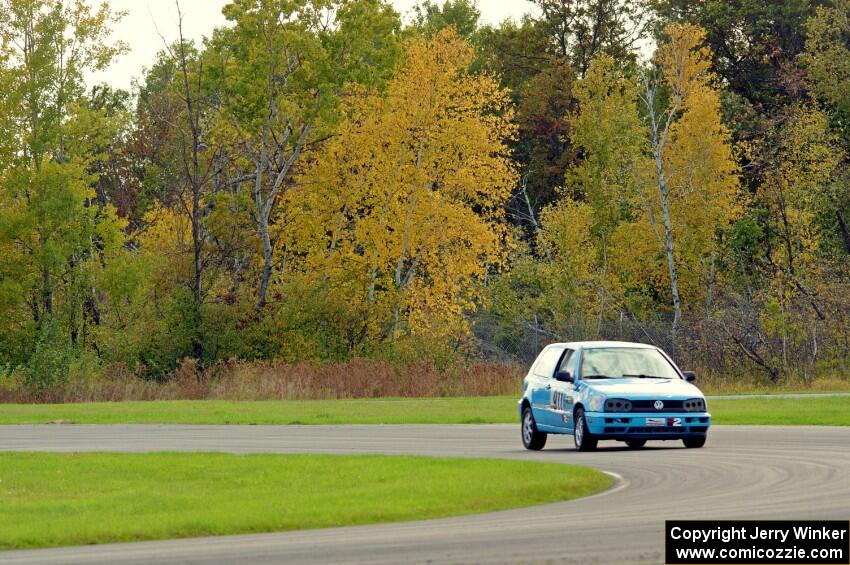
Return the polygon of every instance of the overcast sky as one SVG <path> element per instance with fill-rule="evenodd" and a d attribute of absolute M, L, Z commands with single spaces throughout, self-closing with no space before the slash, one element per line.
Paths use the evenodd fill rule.
<path fill-rule="evenodd" d="M 177 17 L 174 0 L 110 0 L 114 10 L 128 13 L 116 28 L 113 36 L 129 44 L 130 52 L 117 59 L 110 68 L 88 78 L 90 84 L 106 82 L 116 88 L 129 88 L 133 78 L 140 77 L 143 67 L 149 66 L 163 45 L 156 29 L 170 42 L 177 38 Z M 229 0 L 179 0 L 184 14 L 184 34 L 189 38 L 198 40 L 226 22 L 220 11 Z M 532 10 L 533 6 L 526 0 L 478 0 L 483 22 L 495 24 L 509 17 L 520 18 L 523 14 Z M 417 0 L 391 0 L 393 4 L 403 17 L 409 14 Z M 88 0 L 93 4 L 101 4 L 100 0 Z"/>

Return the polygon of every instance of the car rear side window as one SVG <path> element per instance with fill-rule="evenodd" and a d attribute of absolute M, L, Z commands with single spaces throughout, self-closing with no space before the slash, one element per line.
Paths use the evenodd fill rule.
<path fill-rule="evenodd" d="M 536 376 L 548 378 L 552 378 L 559 360 L 564 350 L 562 347 L 550 347 L 543 352 L 536 363 L 533 371 Z"/>
<path fill-rule="evenodd" d="M 573 350 L 567 349 L 564 353 L 562 358 L 558 366 L 558 371 L 568 371 L 572 374 L 574 374 L 574 361 L 575 357 L 574 355 L 575 351 Z"/>

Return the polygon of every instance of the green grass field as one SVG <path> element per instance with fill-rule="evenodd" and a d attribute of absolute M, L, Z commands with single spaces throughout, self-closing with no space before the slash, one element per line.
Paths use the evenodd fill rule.
<path fill-rule="evenodd" d="M 512 423 L 518 420 L 515 398 L 499 397 L 475 398 L 405 399 L 308 401 L 237 402 L 221 401 L 168 401 L 51 405 L 0 405 L 0 424 L 49 423 L 106 424 L 129 423 L 210 424 L 267 424 L 271 425 L 318 424 L 427 424 Z M 709 400 L 709 408 L 713 415 L 715 424 L 815 425 L 850 425 L 850 397 L 804 398 L 743 398 Z"/>
<path fill-rule="evenodd" d="M 276 531 L 422 519 L 483 512 L 571 499 L 601 491 L 613 483 L 608 475 L 586 468 L 546 463 L 477 459 L 448 459 L 417 457 L 307 455 L 145 454 L 73 454 L 1 453 L 0 458 L 0 549 L 28 548 Z"/>
<path fill-rule="evenodd" d="M 743 425 L 821 425 L 844 426 L 850 425 L 850 397 L 777 398 L 744 398 L 708 400 L 714 424 Z"/>
<path fill-rule="evenodd" d="M 514 421 L 516 399 L 500 397 L 476 398 L 296 401 L 260 401 L 252 402 L 208 401 L 169 401 L 47 405 L 0 405 L 0 424 L 59 422 L 101 424 L 130 423 L 213 424 L 258 424 L 281 425 L 308 424 L 391 424 L 486 423 Z"/>

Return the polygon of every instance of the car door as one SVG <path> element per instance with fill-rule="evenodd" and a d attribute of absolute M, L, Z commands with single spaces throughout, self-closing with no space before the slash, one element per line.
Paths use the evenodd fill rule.
<path fill-rule="evenodd" d="M 575 387 L 573 383 L 553 379 L 551 392 L 550 407 L 550 425 L 565 431 L 572 428 L 572 414 L 575 397 Z M 563 370 L 569 371 L 575 378 L 575 372 L 574 363 L 576 355 L 574 350 L 570 349 L 565 349 L 562 354 L 556 367 L 555 374 Z"/>
<path fill-rule="evenodd" d="M 553 386 L 555 382 L 554 373 L 565 348 L 563 345 L 551 345 L 543 350 L 532 368 L 529 378 L 529 384 L 531 391 L 532 412 L 537 425 L 547 428 L 552 428 L 555 418 L 551 411 Z"/>

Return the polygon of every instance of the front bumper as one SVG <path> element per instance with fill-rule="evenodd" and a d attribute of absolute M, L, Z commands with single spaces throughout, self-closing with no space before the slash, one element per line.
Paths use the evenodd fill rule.
<path fill-rule="evenodd" d="M 705 436 L 711 424 L 711 416 L 709 412 L 693 413 L 684 413 L 680 412 L 672 413 L 634 413 L 587 412 L 586 417 L 587 425 L 591 434 L 599 439 L 618 439 L 622 440 L 633 439 L 676 439 Z"/>

